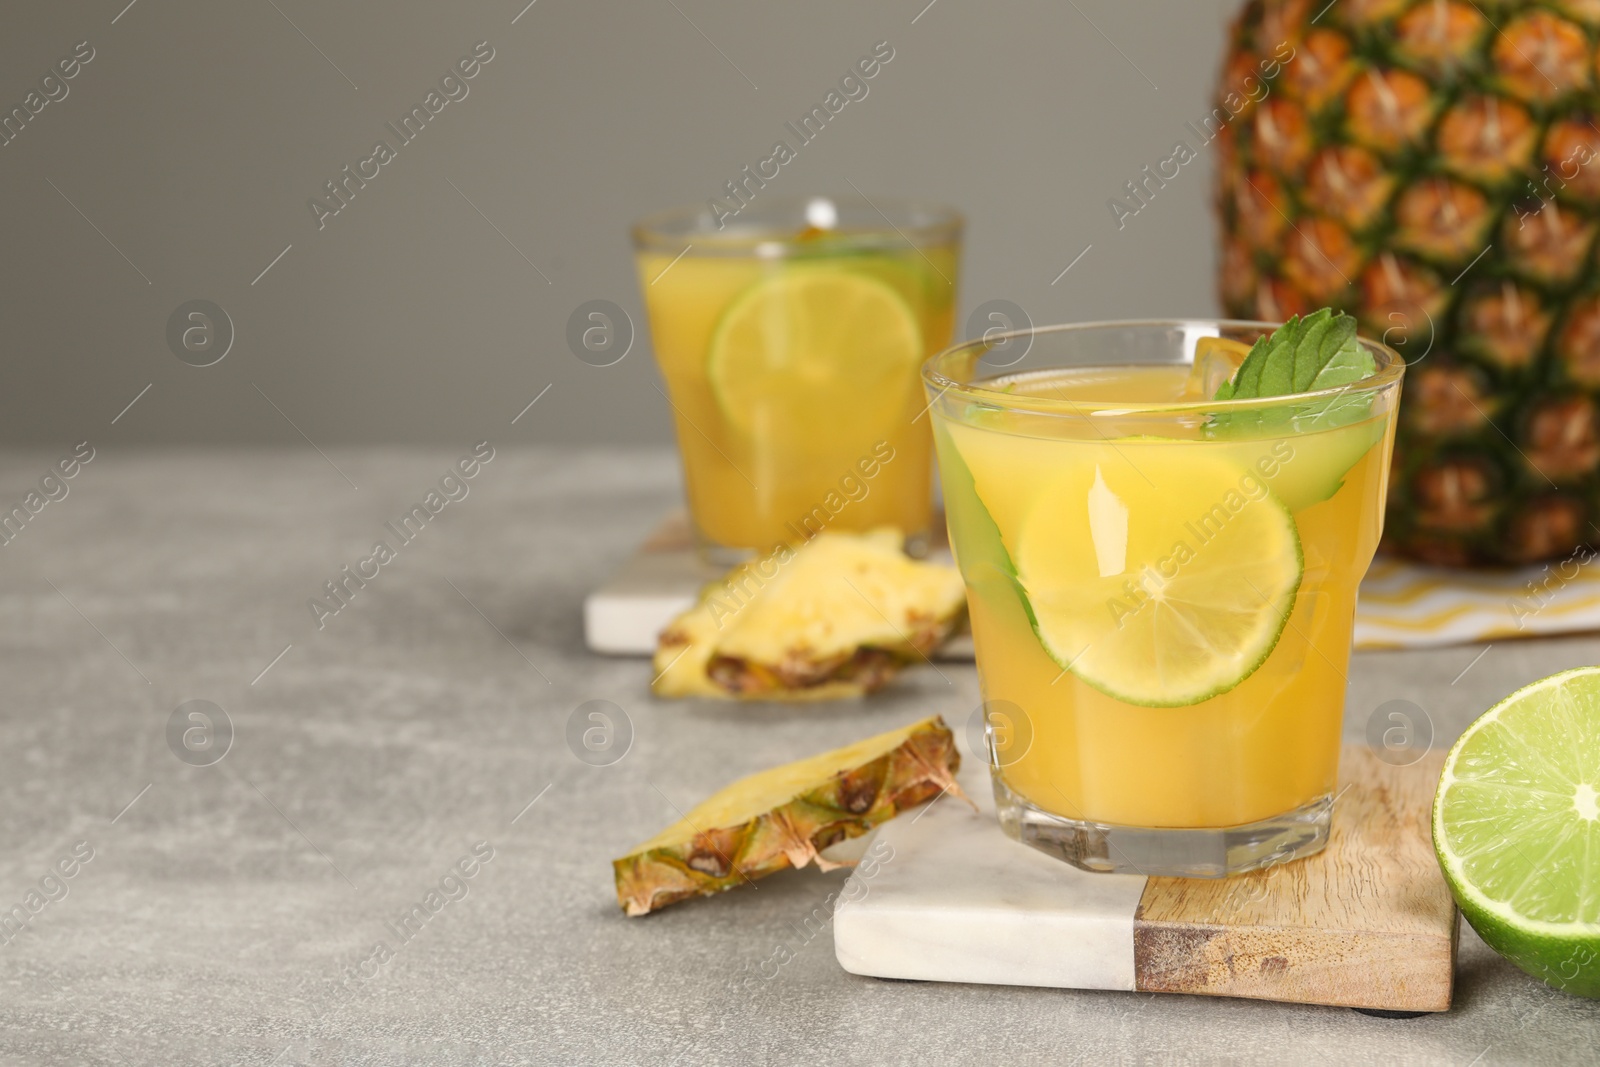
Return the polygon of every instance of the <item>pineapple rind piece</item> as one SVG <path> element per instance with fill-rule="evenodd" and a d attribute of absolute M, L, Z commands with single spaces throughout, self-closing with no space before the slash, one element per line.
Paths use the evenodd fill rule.
<path fill-rule="evenodd" d="M 954 779 L 961 760 L 951 732 L 939 716 L 740 780 L 693 808 L 687 817 L 613 863 L 617 897 L 627 916 L 641 916 L 684 899 L 718 893 L 783 869 L 815 863 L 824 870 L 836 866 L 818 854 L 830 845 L 858 836 L 907 809 L 948 791 L 965 798 Z"/>
<path fill-rule="evenodd" d="M 797 550 L 786 548 L 758 563 L 735 568 L 724 580 L 706 585 L 697 604 L 663 630 L 654 661 L 657 677 L 652 687 L 657 696 L 800 700 L 821 700 L 863 695 L 885 685 L 903 666 L 926 655 L 950 634 L 965 608 L 965 591 L 956 568 L 906 558 L 899 532 L 884 528 L 865 534 L 822 533 Z"/>

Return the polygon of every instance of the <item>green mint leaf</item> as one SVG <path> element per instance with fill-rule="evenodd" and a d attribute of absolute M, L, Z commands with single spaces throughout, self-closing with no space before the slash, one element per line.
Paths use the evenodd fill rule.
<path fill-rule="evenodd" d="M 1299 341 L 1294 351 L 1293 367 L 1288 392 L 1301 392 L 1307 389 L 1326 360 L 1327 345 L 1330 339 L 1329 335 L 1335 321 L 1330 313 L 1324 309 L 1302 320 Z"/>
<path fill-rule="evenodd" d="M 1281 395 L 1294 391 L 1295 367 L 1300 351 L 1315 348 L 1314 338 L 1308 338 L 1315 320 L 1308 318 L 1304 320 L 1292 319 L 1268 338 L 1260 373 L 1257 375 L 1253 395 L 1258 397 Z"/>
<path fill-rule="evenodd" d="M 1259 395 L 1255 391 L 1262 367 L 1267 359 L 1270 338 L 1263 337 L 1257 340 L 1236 374 L 1232 382 L 1226 384 L 1229 389 L 1229 399 Z"/>
<path fill-rule="evenodd" d="M 1232 381 L 1224 384 L 1213 399 L 1224 400 L 1284 396 L 1350 384 L 1376 372 L 1375 359 L 1356 339 L 1356 319 L 1325 308 L 1303 318 L 1293 317 L 1269 336 L 1257 340 Z"/>

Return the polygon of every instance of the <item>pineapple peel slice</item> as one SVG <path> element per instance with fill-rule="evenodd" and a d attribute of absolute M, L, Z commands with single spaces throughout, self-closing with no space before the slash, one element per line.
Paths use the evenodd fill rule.
<path fill-rule="evenodd" d="M 825 871 L 840 866 L 820 856 L 821 849 L 861 834 L 911 807 L 949 791 L 971 804 L 954 780 L 961 760 L 950 729 L 936 716 L 914 724 L 738 780 L 696 806 L 682 819 L 613 863 L 617 897 L 627 916 L 641 916 L 682 900 L 721 892 L 783 869 L 814 864 Z"/>
<path fill-rule="evenodd" d="M 738 699 L 816 700 L 858 696 L 883 687 L 905 665 L 928 654 L 948 637 L 965 609 L 965 590 L 956 568 L 907 558 L 899 531 L 885 528 L 862 534 L 823 532 L 797 549 L 785 546 L 761 560 L 741 565 L 703 589 L 698 603 L 662 630 L 655 658 L 653 692 L 662 697 L 705 696 Z"/>

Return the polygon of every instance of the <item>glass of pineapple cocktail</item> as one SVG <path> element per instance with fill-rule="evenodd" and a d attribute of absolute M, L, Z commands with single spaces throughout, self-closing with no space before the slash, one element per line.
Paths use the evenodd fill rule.
<path fill-rule="evenodd" d="M 925 542 L 931 519 L 931 439 L 917 372 L 923 360 L 950 342 L 962 219 L 951 209 L 882 200 L 773 198 L 752 200 L 734 216 L 707 208 L 680 210 L 645 220 L 633 229 L 654 351 L 674 409 L 691 519 L 703 554 L 721 563 L 808 539 L 822 529 L 863 530 L 886 525 L 900 528 L 913 551 Z"/>
<path fill-rule="evenodd" d="M 1356 338 L 1347 319 L 1347 352 L 1372 356 L 1340 386 L 1258 399 L 1212 400 L 1250 343 L 1273 330 L 1268 324 L 1208 321 L 1113 323 L 1044 328 L 960 345 L 931 359 L 924 367 L 952 545 L 966 585 L 987 721 L 992 776 L 1002 827 L 1010 836 L 1088 870 L 1216 878 L 1316 852 L 1325 844 L 1331 820 L 1357 587 L 1379 540 L 1403 361 L 1390 349 Z M 1027 353 L 1015 366 L 990 367 L 984 357 L 1014 336 Z"/>

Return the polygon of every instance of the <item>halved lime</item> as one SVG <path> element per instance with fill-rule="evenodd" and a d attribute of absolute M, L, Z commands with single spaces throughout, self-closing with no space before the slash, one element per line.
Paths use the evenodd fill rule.
<path fill-rule="evenodd" d="M 731 425 L 774 446 L 802 448 L 807 441 L 826 437 L 830 427 L 847 426 L 855 432 L 890 423 L 901 413 L 914 386 L 913 371 L 923 354 L 921 332 L 915 312 L 895 289 L 880 280 L 836 264 L 803 263 L 784 267 L 750 287 L 727 308 L 714 331 L 708 354 L 708 379 L 719 406 Z"/>
<path fill-rule="evenodd" d="M 1447 756 L 1433 808 L 1434 844 L 1446 879 L 1465 917 L 1486 943 L 1525 971 L 1558 989 L 1600 999 L 1600 667 L 1582 667 L 1546 678 L 1510 695 L 1470 725 Z"/>
<path fill-rule="evenodd" d="M 1184 442 L 1145 448 L 1109 443 L 1078 448 L 1095 459 L 1066 471 L 1057 482 L 1040 490 L 1020 528 L 1014 562 L 1043 646 L 1055 660 L 1090 685 L 1126 703 L 1156 707 L 1188 706 L 1227 692 L 1251 675 L 1270 655 L 1288 621 L 1302 577 L 1303 557 L 1293 516 L 1247 469 L 1198 452 Z"/>

